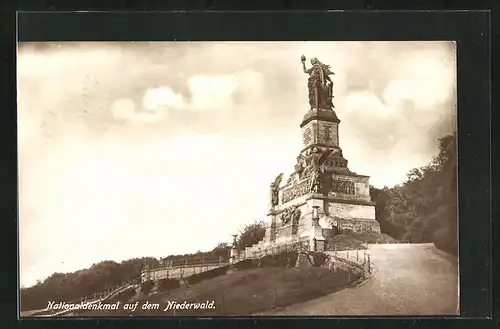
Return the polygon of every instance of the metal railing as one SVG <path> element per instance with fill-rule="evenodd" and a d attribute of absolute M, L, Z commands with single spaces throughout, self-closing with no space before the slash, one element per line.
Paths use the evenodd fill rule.
<path fill-rule="evenodd" d="M 92 294 L 82 297 L 76 299 L 70 302 L 70 303 L 89 302 L 107 299 L 111 297 L 118 292 L 124 288 L 135 284 L 139 284 L 140 283 L 140 279 L 133 279 L 121 284 L 115 285 L 101 292 L 92 293 Z"/>
<path fill-rule="evenodd" d="M 335 270 L 337 266 L 338 262 L 342 262 L 344 266 L 352 268 L 354 273 L 357 271 L 361 271 L 361 278 L 357 278 L 353 275 L 354 280 L 351 280 L 351 270 L 349 273 L 349 282 L 353 283 L 360 280 L 364 280 L 369 277 L 373 274 L 375 270 L 375 266 L 371 260 L 370 254 L 368 253 L 366 249 L 361 250 L 358 249 L 354 250 L 349 250 L 328 252 L 329 256 L 328 268 L 331 270 Z"/>
<path fill-rule="evenodd" d="M 225 258 L 221 256 L 219 257 L 202 257 L 198 259 L 179 259 L 168 261 L 163 261 L 163 263 L 157 266 L 145 267 L 141 272 L 141 274 L 146 272 L 150 272 L 167 269 L 183 268 L 190 267 L 203 266 L 220 264 L 221 265 L 229 261 L 223 259 Z"/>
<path fill-rule="evenodd" d="M 133 279 L 121 284 L 112 287 L 103 291 L 94 293 L 68 301 L 64 301 L 65 304 L 80 304 L 93 303 L 106 300 L 116 295 L 121 292 L 126 288 L 130 286 L 136 285 L 140 283 L 140 279 Z M 70 311 L 72 310 L 63 310 L 45 309 L 32 315 L 39 315 L 56 316 Z"/>

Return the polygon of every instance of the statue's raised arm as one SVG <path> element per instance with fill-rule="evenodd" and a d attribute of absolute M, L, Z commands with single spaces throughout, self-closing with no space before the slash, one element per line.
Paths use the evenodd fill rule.
<path fill-rule="evenodd" d="M 311 72 L 313 68 L 309 69 L 306 68 L 306 63 L 305 65 L 306 58 L 303 54 L 301 57 L 301 60 L 304 74 L 305 73 L 310 74 L 310 72 Z"/>
<path fill-rule="evenodd" d="M 315 109 L 332 110 L 333 106 L 332 100 L 333 98 L 333 83 L 329 76 L 335 74 L 330 70 L 330 66 L 322 63 L 316 58 L 312 58 L 310 61 L 312 66 L 310 69 L 307 69 L 305 64 L 306 58 L 303 54 L 301 60 L 304 73 L 309 74 L 308 84 L 309 92 L 309 102 L 312 109 L 317 108 Z"/>

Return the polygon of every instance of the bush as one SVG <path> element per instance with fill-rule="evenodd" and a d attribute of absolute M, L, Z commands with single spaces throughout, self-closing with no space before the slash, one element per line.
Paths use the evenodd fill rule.
<path fill-rule="evenodd" d="M 260 266 L 263 267 L 276 267 L 280 266 L 279 261 L 278 263 L 278 258 L 274 256 L 267 255 L 263 257 L 262 256 Z"/>
<path fill-rule="evenodd" d="M 260 261 L 258 260 L 260 267 L 293 267 L 297 261 L 298 253 L 294 251 L 287 252 L 283 252 L 275 255 L 267 255 L 261 258 Z"/>
<path fill-rule="evenodd" d="M 235 264 L 234 267 L 235 268 L 238 270 L 244 270 L 248 269 L 253 268 L 255 267 L 253 262 L 252 259 L 246 259 L 242 261 Z"/>
<path fill-rule="evenodd" d="M 280 267 L 293 267 L 295 264 L 297 260 L 298 256 L 298 252 L 294 251 L 290 251 L 288 252 L 284 252 L 276 255 L 277 261 Z"/>
<path fill-rule="evenodd" d="M 166 291 L 178 288 L 180 287 L 180 283 L 179 280 L 173 279 L 160 279 L 158 285 L 158 291 Z"/>
<path fill-rule="evenodd" d="M 150 293 L 154 285 L 154 281 L 150 280 L 150 281 L 143 282 L 141 285 L 141 292 L 146 295 Z"/>
<path fill-rule="evenodd" d="M 313 258 L 313 266 L 315 267 L 319 267 L 323 266 L 328 258 L 328 257 L 325 253 L 321 252 L 313 252 L 310 254 Z"/>

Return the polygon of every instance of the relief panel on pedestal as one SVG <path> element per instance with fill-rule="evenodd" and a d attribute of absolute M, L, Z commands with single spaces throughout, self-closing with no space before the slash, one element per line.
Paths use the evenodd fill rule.
<path fill-rule="evenodd" d="M 332 179 L 331 182 L 331 187 L 330 191 L 336 193 L 340 193 L 350 195 L 355 195 L 356 191 L 354 182 L 346 180 L 336 179 Z"/>
<path fill-rule="evenodd" d="M 318 126 L 318 142 L 321 144 L 327 145 L 338 146 L 338 126 L 336 123 L 324 122 L 320 122 Z"/>
<path fill-rule="evenodd" d="M 281 195 L 281 203 L 283 204 L 305 195 L 309 193 L 310 191 L 310 186 L 311 184 L 309 179 L 305 179 L 301 181 L 300 181 L 296 184 L 292 186 L 284 188 Z"/>
<path fill-rule="evenodd" d="M 303 130 L 303 146 L 306 147 L 312 144 L 313 134 L 311 126 L 307 125 Z"/>
<path fill-rule="evenodd" d="M 291 236 L 297 234 L 297 229 L 299 222 L 302 213 L 300 209 L 296 204 L 287 208 L 280 214 L 281 224 L 283 226 L 281 234 L 283 236 Z"/>

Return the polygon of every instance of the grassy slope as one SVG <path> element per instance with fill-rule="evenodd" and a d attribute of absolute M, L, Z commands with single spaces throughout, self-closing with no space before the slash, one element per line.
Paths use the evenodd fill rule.
<path fill-rule="evenodd" d="M 152 311 L 138 309 L 134 312 L 122 310 L 114 311 L 91 311 L 80 314 L 83 316 L 124 316 L 128 315 L 141 316 L 169 316 L 174 315 L 173 311 L 162 312 L 168 301 L 186 302 L 194 302 L 215 301 L 215 310 L 192 310 L 176 311 L 175 315 L 191 315 L 195 316 L 216 315 L 248 315 L 277 307 L 294 304 L 319 297 L 342 289 L 346 286 L 348 279 L 348 272 L 340 271 L 334 272 L 324 268 L 259 268 L 238 272 L 208 280 L 187 288 L 180 288 L 170 291 L 144 297 L 138 300 L 140 306 L 147 302 L 160 304 L 160 310 Z"/>

